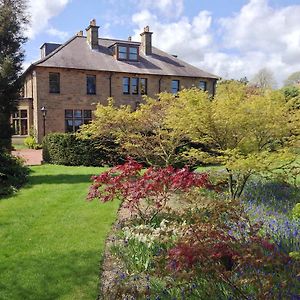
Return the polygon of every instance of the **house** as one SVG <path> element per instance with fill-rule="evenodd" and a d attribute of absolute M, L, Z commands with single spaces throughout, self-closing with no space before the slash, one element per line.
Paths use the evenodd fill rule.
<path fill-rule="evenodd" d="M 72 132 L 77 130 L 82 124 L 90 122 L 97 103 L 106 104 L 109 97 L 113 97 L 116 105 L 129 104 L 134 108 L 142 102 L 143 95 L 148 95 L 152 97 L 159 93 L 164 91 L 176 93 L 183 88 L 197 87 L 208 91 L 208 93 L 213 94 L 218 77 L 195 67 L 179 59 L 175 55 L 171 55 L 160 50 L 152 45 L 152 33 L 147 25 L 141 35 L 141 41 L 137 42 L 130 40 L 117 40 L 98 37 L 99 27 L 93 19 L 86 30 L 86 37 L 82 30 L 64 44 L 44 43 L 41 47 L 41 59 L 31 65 L 24 73 L 24 81 L 23 96 L 18 103 L 18 110 L 12 117 L 12 122 L 15 134 L 13 138 L 15 142 L 27 136 L 31 127 L 35 130 L 39 143 L 45 134 L 52 132 Z"/>

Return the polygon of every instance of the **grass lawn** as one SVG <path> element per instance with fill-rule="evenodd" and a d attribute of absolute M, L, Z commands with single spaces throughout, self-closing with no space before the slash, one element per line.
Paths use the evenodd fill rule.
<path fill-rule="evenodd" d="M 28 147 L 26 145 L 22 144 L 14 144 L 12 145 L 14 150 L 17 150 L 28 149 Z"/>
<path fill-rule="evenodd" d="M 103 251 L 106 236 L 115 219 L 118 206 L 117 200 L 112 203 L 100 204 L 96 201 L 92 202 L 85 202 L 90 175 L 101 173 L 101 168 L 83 167 L 71 167 L 48 165 L 32 167 L 29 183 L 15 195 L 0 201 L 0 299 L 39 299 L 95 299 L 97 295 L 97 287 L 99 280 L 99 264 Z"/>

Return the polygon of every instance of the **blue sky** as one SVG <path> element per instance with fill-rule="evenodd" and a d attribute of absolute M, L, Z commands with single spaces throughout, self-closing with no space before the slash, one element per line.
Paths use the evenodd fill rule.
<path fill-rule="evenodd" d="M 28 29 L 29 40 L 26 45 L 26 66 L 39 58 L 39 47 L 45 42 L 54 42 L 63 43 L 77 32 L 86 28 L 92 18 L 96 19 L 100 29 L 100 36 L 124 39 L 132 35 L 134 40 L 139 40 L 139 34 L 144 26 L 149 25 L 153 33 L 153 45 L 170 53 L 176 54 L 182 59 L 203 69 L 212 72 L 225 78 L 240 78 L 246 76 L 250 79 L 262 68 L 266 67 L 273 72 L 279 85 L 291 73 L 300 70 L 300 0 L 173 0 L 63 0 L 30 0 L 31 25 Z"/>

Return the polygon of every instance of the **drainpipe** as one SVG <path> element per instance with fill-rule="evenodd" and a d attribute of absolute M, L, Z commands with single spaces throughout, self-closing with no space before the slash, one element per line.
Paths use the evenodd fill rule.
<path fill-rule="evenodd" d="M 112 97 L 112 80 L 113 72 L 110 72 L 109 83 L 109 97 Z"/>
<path fill-rule="evenodd" d="M 217 80 L 214 80 L 213 83 L 213 91 L 212 96 L 214 99 L 215 93 L 215 92 Z"/>
<path fill-rule="evenodd" d="M 162 77 L 160 77 L 159 82 L 159 93 L 161 93 L 161 83 Z"/>
<path fill-rule="evenodd" d="M 31 97 L 33 100 L 33 74 L 31 71 L 31 94 L 32 92 Z"/>

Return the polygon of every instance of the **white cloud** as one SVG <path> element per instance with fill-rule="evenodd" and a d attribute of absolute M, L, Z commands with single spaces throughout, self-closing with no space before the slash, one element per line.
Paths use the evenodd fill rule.
<path fill-rule="evenodd" d="M 170 53 L 175 54 L 184 59 L 196 61 L 202 59 L 204 54 L 204 50 L 210 48 L 212 45 L 212 36 L 209 31 L 210 29 L 212 18 L 210 13 L 206 11 L 202 11 L 190 21 L 187 17 L 181 17 L 177 22 L 165 23 L 161 23 L 156 16 L 152 14 L 147 9 L 133 15 L 131 20 L 139 27 L 135 31 L 134 40 L 140 40 L 140 34 L 146 25 L 150 25 L 150 30 L 154 32 L 153 37 L 153 44 L 163 50 Z"/>
<path fill-rule="evenodd" d="M 282 81 L 289 73 L 300 69 L 300 29 L 299 25 L 300 5 L 289 6 L 275 9 L 270 6 L 267 0 L 252 0 L 242 8 L 238 14 L 232 17 L 221 19 L 219 23 L 223 34 L 223 48 L 238 50 L 240 54 L 238 58 L 245 64 L 244 72 L 252 76 L 262 67 L 267 67 L 273 71 L 278 81 Z M 233 72 L 240 75 L 243 75 L 235 69 Z"/>
<path fill-rule="evenodd" d="M 68 4 L 69 0 L 29 0 L 28 5 L 28 10 L 30 17 L 30 25 L 27 31 L 27 36 L 32 39 L 39 33 L 43 31 L 48 27 L 48 23 L 51 18 L 59 14 L 65 7 Z"/>
<path fill-rule="evenodd" d="M 56 37 L 62 41 L 64 41 L 69 37 L 69 33 L 64 31 L 61 31 L 55 28 L 51 27 L 50 28 L 46 30 L 47 34 L 52 35 L 50 36 Z"/>
<path fill-rule="evenodd" d="M 156 10 L 161 14 L 165 16 L 171 18 L 178 17 L 183 14 L 184 6 L 184 0 L 154 0 L 156 1 L 150 0 L 139 0 L 138 3 L 138 7 L 143 10 L 143 9 L 147 9 Z"/>
<path fill-rule="evenodd" d="M 140 11 L 132 16 L 132 21 L 136 26 L 134 40 L 140 40 L 139 34 L 145 25 L 149 25 L 153 35 L 153 45 L 170 53 L 179 55 L 179 57 L 203 69 L 227 78 L 240 78 L 246 76 L 250 79 L 257 72 L 262 68 L 266 67 L 274 72 L 276 79 L 280 84 L 290 73 L 300 70 L 300 29 L 299 25 L 300 5 L 288 6 L 281 8 L 272 8 L 267 0 L 250 0 L 240 11 L 231 16 L 214 21 L 210 12 L 206 11 L 201 11 L 192 19 L 182 16 L 171 22 L 162 22 L 158 15 L 153 13 L 153 8 L 149 7 Z M 157 6 L 165 7 L 175 5 L 175 1 L 155 1 Z M 212 26 L 213 20 L 216 25 L 213 32 Z M 147 0 L 142 1 L 147 4 Z"/>

